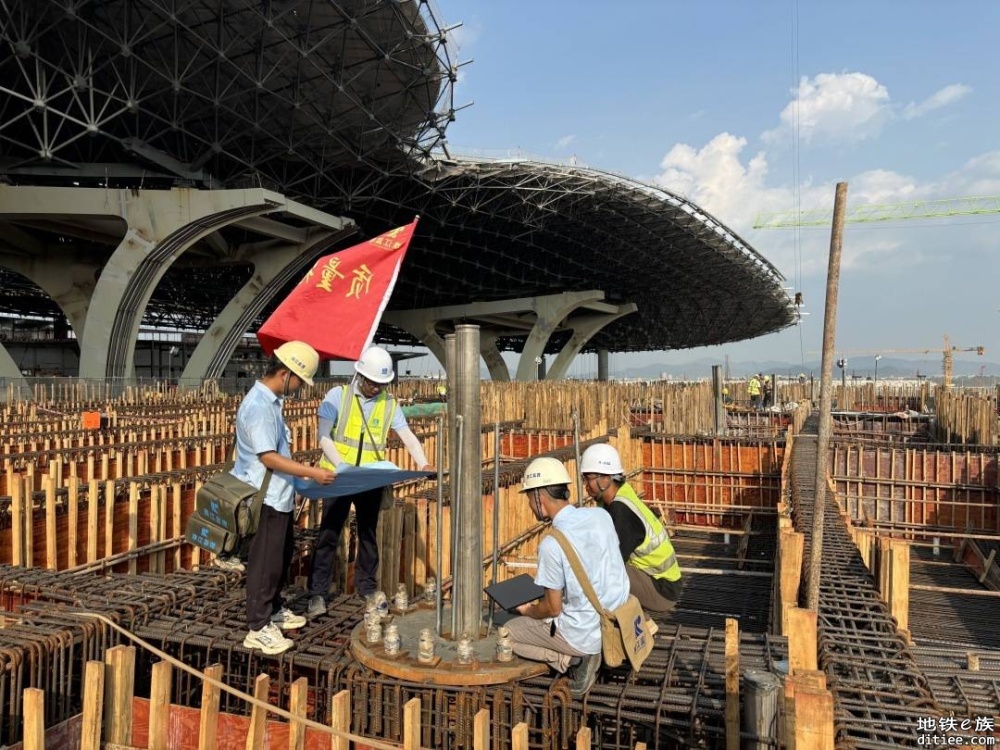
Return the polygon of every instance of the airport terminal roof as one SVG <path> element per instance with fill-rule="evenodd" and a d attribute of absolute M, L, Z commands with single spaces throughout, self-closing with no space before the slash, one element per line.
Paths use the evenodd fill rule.
<path fill-rule="evenodd" d="M 13 183 L 125 187 L 266 187 L 317 208 L 354 219 L 361 231 L 344 246 L 421 216 L 419 228 L 389 307 L 390 311 L 600 289 L 611 303 L 634 302 L 639 309 L 601 330 L 586 347 L 625 351 L 694 347 L 754 337 L 794 323 L 795 313 L 777 270 L 733 232 L 692 203 L 665 190 L 610 173 L 535 160 L 456 158 L 444 148 L 445 129 L 456 113 L 451 99 L 458 66 L 448 52 L 447 33 L 425 2 L 343 0 L 248 3 L 237 0 L 116 0 L 68 5 L 58 0 L 15 0 L 3 7 L 2 41 L 12 53 L 0 58 L 0 178 Z M 162 279 L 145 312 L 143 325 L 204 329 L 253 272 L 249 266 L 233 264 L 231 249 L 249 238 L 228 228 L 188 251 Z M 78 222 L 47 226 L 8 216 L 4 232 L 76 249 L 81 257 L 107 257 L 119 242 L 121 227 Z M 0 270 L 0 312 L 57 316 L 56 305 L 28 280 Z M 384 325 L 379 336 L 389 342 L 414 343 L 409 334 Z M 519 350 L 524 337 L 501 338 L 500 348 Z M 570 334 L 564 331 L 549 342 L 551 352 Z M 53 85 L 38 90 L 36 69 Z"/>

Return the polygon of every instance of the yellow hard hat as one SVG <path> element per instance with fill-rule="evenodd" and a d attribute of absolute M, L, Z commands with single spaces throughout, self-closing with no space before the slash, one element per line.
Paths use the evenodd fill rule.
<path fill-rule="evenodd" d="M 319 361 L 319 354 L 309 345 L 300 341 L 289 341 L 276 348 L 273 355 L 294 374 L 309 385 L 313 385 L 313 377 L 318 369 Z"/>

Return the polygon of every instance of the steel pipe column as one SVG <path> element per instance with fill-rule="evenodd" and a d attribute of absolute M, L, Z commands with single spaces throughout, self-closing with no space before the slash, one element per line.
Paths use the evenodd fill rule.
<path fill-rule="evenodd" d="M 602 382 L 609 380 L 609 353 L 607 349 L 597 349 L 597 380 Z"/>
<path fill-rule="evenodd" d="M 460 446 L 462 471 L 457 491 L 452 494 L 453 512 L 457 504 L 459 535 L 455 558 L 458 564 L 454 579 L 453 606 L 457 609 L 456 636 L 466 632 L 476 641 L 479 636 L 482 612 L 482 479 L 480 387 L 479 367 L 480 355 L 480 331 L 477 325 L 458 325 L 456 329 L 455 359 L 456 371 L 454 397 L 456 413 L 463 417 L 463 439 Z"/>

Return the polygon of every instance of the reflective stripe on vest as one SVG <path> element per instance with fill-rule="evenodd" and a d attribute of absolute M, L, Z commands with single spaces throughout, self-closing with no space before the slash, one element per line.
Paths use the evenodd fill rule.
<path fill-rule="evenodd" d="M 645 535 L 643 543 L 633 551 L 629 559 L 629 563 L 653 577 L 673 581 L 680 580 L 681 570 L 672 543 L 664 526 L 651 510 L 639 499 L 630 485 L 626 483 L 619 488 L 614 502 L 621 502 L 636 514 L 643 524 Z"/>
<path fill-rule="evenodd" d="M 383 459 L 389 431 L 396 407 L 396 400 L 384 390 L 377 395 L 370 415 L 363 419 L 361 400 L 351 393 L 351 386 L 342 386 L 341 403 L 337 422 L 331 431 L 330 436 L 345 463 L 352 465 L 362 465 Z M 335 468 L 324 455 L 320 462 L 320 467 L 331 469 Z M 367 430 L 364 426 L 367 419 Z"/>

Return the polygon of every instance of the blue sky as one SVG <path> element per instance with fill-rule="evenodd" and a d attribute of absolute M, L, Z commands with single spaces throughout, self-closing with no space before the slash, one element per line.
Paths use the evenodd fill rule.
<path fill-rule="evenodd" d="M 436 0 L 445 23 L 463 22 L 451 36 L 459 61 L 474 60 L 461 69 L 455 103 L 468 104 L 448 130 L 449 147 L 458 152 L 497 155 L 511 152 L 569 160 L 650 181 L 689 197 L 742 235 L 784 273 L 790 286 L 804 293 L 808 315 L 800 328 L 721 348 L 614 357 L 611 369 L 655 361 L 679 363 L 702 358 L 813 360 L 820 345 L 829 231 L 753 231 L 756 211 L 831 206 L 835 182 L 846 179 L 854 205 L 1000 193 L 1000 97 L 995 50 L 1000 4 L 977 0 L 947 4 L 925 1 L 842 2 L 621 0 L 617 1 Z M 947 333 L 957 345 L 986 345 L 986 360 L 999 359 L 1000 214 L 972 219 L 947 219 L 850 228 L 845 236 L 837 346 L 848 349 L 935 347 Z M 585 356 L 572 375 L 595 365 Z"/>

